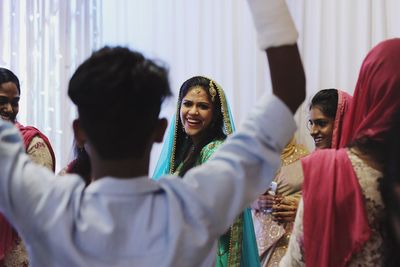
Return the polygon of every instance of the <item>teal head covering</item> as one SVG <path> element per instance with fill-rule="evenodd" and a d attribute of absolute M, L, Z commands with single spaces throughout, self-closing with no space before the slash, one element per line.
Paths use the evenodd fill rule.
<path fill-rule="evenodd" d="M 217 110 L 222 114 L 219 126 L 225 137 L 233 133 L 235 129 L 231 111 L 224 92 L 221 86 L 214 81 L 204 76 L 196 76 L 187 80 L 181 87 L 179 94 L 175 115 L 171 121 L 167 135 L 157 164 L 152 179 L 156 180 L 160 179 L 163 175 L 173 174 L 180 163 L 178 152 L 185 150 L 190 143 L 190 138 L 185 138 L 185 133 L 180 118 L 180 108 L 182 100 L 190 88 L 201 85 L 209 94 L 214 105 L 218 105 Z M 246 208 L 243 212 L 233 224 L 228 232 L 219 239 L 218 254 L 216 252 L 216 266 L 249 266 L 256 267 L 260 266 L 259 258 L 250 209 Z M 228 253 L 219 256 L 219 250 L 226 250 Z M 190 81 L 190 87 L 186 89 L 185 85 Z"/>
<path fill-rule="evenodd" d="M 209 88 L 203 88 L 209 91 L 210 97 L 215 97 L 213 103 L 214 105 L 218 105 L 218 109 L 222 115 L 222 122 L 220 126 L 225 136 L 227 136 L 233 133 L 235 129 L 231 111 L 222 87 L 213 80 L 203 76 L 196 76 L 187 80 L 182 86 L 179 95 L 175 114 L 171 120 L 168 132 L 164 140 L 164 144 L 152 178 L 158 180 L 161 176 L 174 173 L 177 167 L 177 162 L 176 158 L 177 154 L 177 150 L 183 150 L 189 144 L 184 138 L 185 133 L 180 120 L 180 110 L 181 102 L 184 96 L 183 93 L 184 84 L 190 81 L 191 87 L 201 84 L 207 84 Z"/>

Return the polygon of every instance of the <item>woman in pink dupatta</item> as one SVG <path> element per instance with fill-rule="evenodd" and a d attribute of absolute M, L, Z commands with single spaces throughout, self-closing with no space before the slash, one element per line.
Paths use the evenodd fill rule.
<path fill-rule="evenodd" d="M 291 142 L 285 148 L 281 155 L 282 163 L 280 170 L 274 179 L 277 184 L 276 196 L 262 195 L 253 204 L 253 219 L 261 263 L 263 267 L 272 266 L 277 266 L 281 260 L 287 249 L 292 227 L 296 213 L 298 204 L 302 194 L 303 178 L 300 159 L 307 156 L 308 152 L 304 147 L 296 143 L 294 137 Z M 310 112 L 314 114 L 311 116 L 308 124 L 311 134 L 316 142 L 316 149 L 329 148 L 337 148 L 340 140 L 340 133 L 344 117 L 347 111 L 352 98 L 348 93 L 337 89 L 323 89 L 316 94 L 313 98 L 310 105 Z M 274 203 L 267 207 L 272 208 L 272 213 L 266 213 L 260 212 L 261 204 L 259 203 L 270 202 L 272 198 Z M 285 217 L 280 218 L 279 214 L 285 214 Z"/>
<path fill-rule="evenodd" d="M 390 144 L 384 139 L 391 126 L 391 119 L 396 111 L 400 106 L 400 39 L 392 39 L 380 43 L 369 52 L 362 65 L 351 105 L 344 119 L 339 144 L 339 149 L 328 149 L 318 150 L 302 162 L 304 177 L 303 199 L 300 204 L 295 223 L 295 228 L 289 244 L 289 248 L 280 266 L 383 266 L 383 252 L 384 205 L 378 189 L 378 181 L 382 176 L 385 150 Z"/>
<path fill-rule="evenodd" d="M 310 135 L 314 138 L 316 149 L 333 148 L 339 148 L 339 145 L 344 117 L 352 100 L 352 96 L 342 90 L 336 89 L 321 89 L 312 99 L 309 107 L 310 117 L 307 127 L 310 131 Z"/>

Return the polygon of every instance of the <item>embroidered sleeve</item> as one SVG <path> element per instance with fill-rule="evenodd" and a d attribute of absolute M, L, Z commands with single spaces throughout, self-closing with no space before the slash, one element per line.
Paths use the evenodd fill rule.
<path fill-rule="evenodd" d="M 204 147 L 203 148 L 200 153 L 200 158 L 198 164 L 202 164 L 208 160 L 219 147 L 224 141 L 222 140 L 216 140 L 211 142 Z"/>
<path fill-rule="evenodd" d="M 30 156 L 31 160 L 37 164 L 44 166 L 53 171 L 53 167 L 54 163 L 49 149 L 47 145 L 43 140 L 41 137 L 37 136 L 32 139 L 27 149 L 27 154 Z"/>
<path fill-rule="evenodd" d="M 17 243 L 16 244 L 9 253 L 6 254 L 3 263 L 0 262 L 0 266 L 9 267 L 29 267 L 28 254 L 22 240 L 18 239 Z"/>

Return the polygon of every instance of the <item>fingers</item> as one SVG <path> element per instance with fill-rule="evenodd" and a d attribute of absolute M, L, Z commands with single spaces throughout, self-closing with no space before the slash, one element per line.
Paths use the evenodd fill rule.
<path fill-rule="evenodd" d="M 276 197 L 268 194 L 264 195 L 259 196 L 259 200 L 268 200 L 273 201 L 275 198 Z"/>
<path fill-rule="evenodd" d="M 298 203 L 297 199 L 288 197 L 284 197 L 280 196 L 280 197 L 275 198 L 275 201 L 272 207 L 272 214 L 273 218 L 275 221 L 283 223 L 292 222 L 295 220 L 296 213 L 297 211 Z"/>
<path fill-rule="evenodd" d="M 258 204 L 261 210 L 262 209 L 268 209 L 273 207 L 275 197 L 270 195 L 261 195 L 258 199 Z"/>
<path fill-rule="evenodd" d="M 298 205 L 298 200 L 295 198 L 285 197 L 279 196 L 275 198 L 273 209 L 280 210 L 284 210 L 282 211 L 289 210 L 296 210 Z"/>
<path fill-rule="evenodd" d="M 258 204 L 260 208 L 261 209 L 272 208 L 273 206 L 273 201 L 269 200 L 260 200 L 259 199 Z"/>
<path fill-rule="evenodd" d="M 275 212 L 279 212 L 292 211 L 296 212 L 297 208 L 297 206 L 293 205 L 286 205 L 280 204 L 276 204 L 272 206 L 273 211 Z"/>
<path fill-rule="evenodd" d="M 292 205 L 297 207 L 298 205 L 299 200 L 297 198 L 289 197 L 283 197 L 280 199 L 280 203 L 283 204 L 288 205 Z"/>
<path fill-rule="evenodd" d="M 272 216 L 274 221 L 276 221 L 280 223 L 283 223 L 294 222 L 296 215 L 296 211 L 288 211 L 284 212 L 272 212 Z"/>

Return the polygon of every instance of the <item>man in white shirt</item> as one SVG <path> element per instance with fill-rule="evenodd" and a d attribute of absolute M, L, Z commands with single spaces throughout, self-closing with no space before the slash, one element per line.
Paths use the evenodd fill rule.
<path fill-rule="evenodd" d="M 166 119 L 158 119 L 161 103 L 170 93 L 166 70 L 140 54 L 124 48 L 104 48 L 96 52 L 78 68 L 71 79 L 68 94 L 78 108 L 79 117 L 74 123 L 74 130 L 77 141 L 85 144 L 91 159 L 93 181 L 87 188 L 81 178 L 74 175 L 55 177 L 51 172 L 32 163 L 25 154 L 18 132 L 11 124 L 0 121 L 0 209 L 17 229 L 27 245 L 32 266 L 211 266 L 214 262 L 207 262 L 207 258 L 217 238 L 224 233 L 239 213 L 267 188 L 280 162 L 280 153 L 292 136 L 296 128 L 292 115 L 304 99 L 305 93 L 304 73 L 296 45 L 297 34 L 288 39 L 277 37 L 274 43 L 260 42 L 260 46 L 267 51 L 270 68 L 274 94 L 263 98 L 237 133 L 225 143 L 209 162 L 189 171 L 183 178 L 167 177 L 156 182 L 148 178 L 148 166 L 151 147 L 154 142 L 161 142 L 167 124 Z M 266 6 L 268 1 L 254 0 L 251 5 L 260 41 L 266 27 L 279 28 L 266 25 L 257 25 L 261 18 L 254 11 Z M 283 4 L 283 12 L 288 16 L 287 8 Z M 277 12 L 273 9 L 265 12 Z"/>

